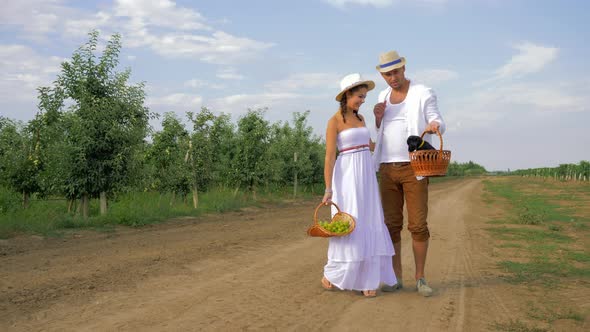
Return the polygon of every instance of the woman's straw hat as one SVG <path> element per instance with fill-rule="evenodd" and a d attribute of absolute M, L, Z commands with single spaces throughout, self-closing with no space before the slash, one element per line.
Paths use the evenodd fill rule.
<path fill-rule="evenodd" d="M 368 91 L 374 89 L 375 85 L 374 81 L 368 80 L 364 80 L 359 73 L 354 73 L 346 76 L 341 80 L 340 84 L 341 90 L 336 97 L 336 101 L 341 101 L 343 95 L 347 91 L 357 86 L 362 85 L 367 85 Z"/>
<path fill-rule="evenodd" d="M 385 53 L 380 54 L 379 59 L 379 65 L 376 66 L 376 69 L 380 72 L 384 73 L 405 66 L 407 60 L 403 57 L 400 57 L 396 51 L 390 51 Z"/>

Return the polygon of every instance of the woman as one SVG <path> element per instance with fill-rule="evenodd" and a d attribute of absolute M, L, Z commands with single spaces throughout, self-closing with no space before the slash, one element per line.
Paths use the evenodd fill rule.
<path fill-rule="evenodd" d="M 328 120 L 326 136 L 326 150 L 324 174 L 326 189 L 322 202 L 333 201 L 344 212 L 351 214 L 356 220 L 356 228 L 350 235 L 339 237 L 330 237 L 328 252 L 328 261 L 324 268 L 324 276 L 321 281 L 324 288 L 330 290 L 337 289 L 362 291 L 366 297 L 374 297 L 381 283 L 392 286 L 397 283 L 392 267 L 393 246 L 383 218 L 383 214 L 376 176 L 370 150 L 370 135 L 362 115 L 358 114 L 358 110 L 365 100 L 367 92 L 376 87 L 373 81 L 364 80 L 357 73 L 345 76 L 340 83 L 341 89 L 335 100 L 340 102 L 340 110 Z M 336 148 L 340 151 L 336 160 Z M 334 207 L 332 213 L 336 212 Z"/>

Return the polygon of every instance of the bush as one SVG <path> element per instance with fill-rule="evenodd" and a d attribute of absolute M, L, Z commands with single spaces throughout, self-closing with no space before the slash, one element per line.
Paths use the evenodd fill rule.
<path fill-rule="evenodd" d="M 4 214 L 9 212 L 13 212 L 20 208 L 21 200 L 18 194 L 3 187 L 0 187 L 0 214 Z"/>

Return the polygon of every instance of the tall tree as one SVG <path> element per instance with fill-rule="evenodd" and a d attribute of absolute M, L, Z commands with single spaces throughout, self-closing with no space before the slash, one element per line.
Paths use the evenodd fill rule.
<path fill-rule="evenodd" d="M 188 160 L 191 171 L 191 183 L 193 195 L 193 204 L 194 208 L 198 208 L 198 192 L 201 190 L 206 190 L 210 183 L 212 178 L 212 171 L 213 155 L 214 149 L 212 139 L 212 129 L 215 117 L 209 109 L 202 107 L 199 113 L 195 114 L 191 112 L 187 114 L 193 125 L 193 133 L 191 137 L 188 155 Z"/>
<path fill-rule="evenodd" d="M 126 184 L 133 169 L 132 164 L 135 149 L 140 146 L 147 134 L 150 112 L 144 105 L 145 96 L 143 83 L 132 85 L 128 83 L 131 73 L 129 68 L 117 73 L 121 43 L 119 34 L 112 35 L 100 57 L 96 56 L 99 34 L 96 30 L 89 33 L 89 41 L 74 52 L 71 61 L 62 62 L 62 70 L 52 88 L 40 88 L 41 105 L 47 109 L 51 118 L 61 113 L 65 100 L 72 100 L 67 112 L 70 116 L 61 116 L 68 153 L 69 174 L 66 181 L 70 194 L 82 198 L 82 209 L 84 217 L 88 216 L 89 198 L 94 197 L 101 197 L 101 213 L 107 213 L 107 194 L 115 192 Z"/>
<path fill-rule="evenodd" d="M 15 191 L 22 194 L 22 204 L 24 208 L 28 207 L 31 194 L 39 191 L 39 181 L 38 181 L 41 165 L 39 154 L 39 145 L 35 134 L 34 125 L 25 126 L 21 123 L 4 119 L 0 119 L 0 183 L 7 185 Z"/>
<path fill-rule="evenodd" d="M 160 192 L 171 192 L 173 196 L 172 204 L 178 192 L 184 197 L 190 191 L 190 170 L 186 161 L 186 157 L 189 144 L 189 134 L 183 125 L 173 112 L 165 113 L 162 123 L 162 130 L 154 134 L 153 139 L 153 144 L 149 147 L 147 158 L 149 163 L 153 168 L 153 173 L 152 177 L 154 181 L 152 188 L 156 189 Z"/>
<path fill-rule="evenodd" d="M 246 185 L 248 190 L 252 193 L 254 198 L 256 198 L 256 188 L 264 177 L 264 157 L 267 151 L 269 144 L 268 140 L 269 136 L 270 127 L 267 121 L 263 117 L 265 109 L 261 109 L 253 110 L 249 109 L 247 114 L 238 120 L 237 140 L 237 154 L 234 160 L 234 175 L 237 183 Z"/>

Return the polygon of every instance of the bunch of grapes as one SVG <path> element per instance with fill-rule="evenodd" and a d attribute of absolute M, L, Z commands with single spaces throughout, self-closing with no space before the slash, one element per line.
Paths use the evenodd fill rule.
<path fill-rule="evenodd" d="M 326 221 L 319 221 L 318 224 L 324 229 L 331 232 L 336 233 L 345 233 L 349 231 L 350 227 L 350 222 L 346 221 L 337 220 L 332 222 Z"/>

